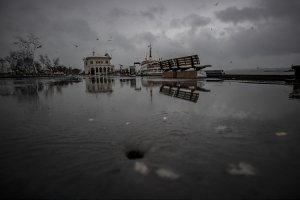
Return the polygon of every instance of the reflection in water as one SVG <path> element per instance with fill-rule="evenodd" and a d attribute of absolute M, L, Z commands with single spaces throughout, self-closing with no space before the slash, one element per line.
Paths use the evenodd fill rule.
<path fill-rule="evenodd" d="M 161 85 L 162 83 L 163 85 L 163 81 L 156 80 L 152 80 L 144 79 L 144 77 L 141 81 L 141 85 L 147 89 L 149 88 L 160 87 Z"/>
<path fill-rule="evenodd" d="M 35 100 L 39 99 L 39 94 L 43 94 L 45 97 L 52 96 L 56 90 L 60 95 L 62 92 L 62 88 L 67 86 L 71 84 L 81 82 L 81 78 L 70 77 L 72 78 L 65 78 L 57 80 L 58 79 L 44 81 L 46 80 L 42 79 L 17 79 L 1 81 L 0 94 L 2 96 L 13 96 L 17 98 L 18 100 L 23 101 L 28 101 Z"/>
<path fill-rule="evenodd" d="M 46 88 L 44 92 L 45 96 L 51 96 L 53 95 L 55 90 L 59 93 L 61 94 L 62 92 L 62 88 L 67 87 L 65 86 L 72 85 L 74 83 L 78 83 L 82 81 L 82 79 L 81 78 L 73 77 L 69 77 L 71 78 L 59 79 L 61 80 L 49 81 L 46 85 L 45 84 Z"/>
<path fill-rule="evenodd" d="M 290 86 L 270 84 L 253 84 L 225 81 L 221 83 L 177 80 L 149 79 L 137 77 L 135 80 L 115 78 L 114 81 L 103 78 L 85 79 L 87 85 L 83 82 L 69 85 L 77 81 L 65 81 L 65 79 L 10 79 L 0 80 L 0 99 L 1 137 L 0 141 L 1 197 L 18 198 L 72 199 L 77 198 L 93 199 L 148 198 L 156 199 L 160 198 L 205 199 L 235 198 L 239 199 L 276 198 L 281 199 L 297 197 L 299 193 L 295 185 L 299 185 L 300 148 L 299 121 L 300 101 L 289 101 Z M 199 98 L 196 104 L 159 93 L 162 84 L 162 88 L 199 93 Z M 106 98 L 107 93 L 98 95 L 105 98 L 95 99 L 98 94 L 87 93 L 89 87 L 110 84 L 114 94 Z M 20 103 L 17 97 L 24 101 L 31 96 L 33 101 Z M 54 95 L 49 98 L 45 98 L 46 91 Z M 141 86 L 141 91 L 135 91 L 135 87 Z M 204 86 L 212 90 L 206 93 Z M 153 102 L 149 101 L 153 95 Z"/>
<path fill-rule="evenodd" d="M 191 89 L 192 90 L 187 90 L 180 87 L 174 87 L 170 85 L 166 84 L 163 84 L 160 88 L 160 93 L 170 96 L 186 100 L 197 103 L 199 97 L 199 93 L 195 92 Z"/>
<path fill-rule="evenodd" d="M 128 85 L 131 87 L 129 88 L 133 88 L 137 91 L 140 91 L 142 89 L 141 86 L 141 80 L 138 78 L 120 78 L 119 81 L 120 79 L 120 84 L 122 88 L 124 85 Z"/>
<path fill-rule="evenodd" d="M 85 79 L 86 81 L 86 91 L 90 93 L 112 93 L 113 91 L 112 87 L 114 82 L 114 79 L 109 78 L 106 76 L 98 76 L 96 77 L 90 77 Z"/>
<path fill-rule="evenodd" d="M 186 100 L 193 102 L 197 102 L 200 94 L 194 91 L 199 91 L 208 92 L 210 91 L 204 88 L 203 87 L 204 82 L 190 81 L 186 81 L 184 82 L 171 82 L 162 84 L 162 85 L 160 88 L 160 93 L 173 97 L 174 97 Z"/>
<path fill-rule="evenodd" d="M 293 92 L 289 94 L 289 98 L 294 99 L 300 99 L 300 84 L 299 83 L 295 83 L 294 85 L 293 83 Z"/>

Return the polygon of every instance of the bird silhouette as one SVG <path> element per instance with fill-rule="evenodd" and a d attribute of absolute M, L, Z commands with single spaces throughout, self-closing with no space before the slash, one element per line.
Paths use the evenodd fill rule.
<path fill-rule="evenodd" d="M 76 48 L 79 47 L 77 44 L 74 44 L 74 45 Z"/>
<path fill-rule="evenodd" d="M 95 39 L 98 40 L 99 40 L 99 38 Z"/>
<path fill-rule="evenodd" d="M 218 6 L 219 2 L 217 2 L 213 5 Z"/>

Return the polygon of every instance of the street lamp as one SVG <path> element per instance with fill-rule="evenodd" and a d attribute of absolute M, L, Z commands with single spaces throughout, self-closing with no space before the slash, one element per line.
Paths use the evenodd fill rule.
<path fill-rule="evenodd" d="M 2 72 L 3 72 L 4 66 L 4 64 L 5 60 L 1 58 L 0 60 Z"/>
<path fill-rule="evenodd" d="M 34 49 L 33 54 L 33 65 L 35 72 L 36 75 L 37 73 L 36 67 L 34 61 L 35 54 L 34 56 L 35 50 L 36 49 L 42 48 L 42 45 L 39 45 Z"/>

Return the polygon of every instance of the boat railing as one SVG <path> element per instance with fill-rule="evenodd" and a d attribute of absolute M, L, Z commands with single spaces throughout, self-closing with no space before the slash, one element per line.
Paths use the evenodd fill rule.
<path fill-rule="evenodd" d="M 165 60 L 159 62 L 161 70 L 166 71 L 184 71 L 189 69 L 193 69 L 197 71 L 207 67 L 211 67 L 211 65 L 205 65 L 201 66 L 200 63 L 200 61 L 198 55 L 191 55 L 193 56 L 188 56 L 176 58 Z"/>

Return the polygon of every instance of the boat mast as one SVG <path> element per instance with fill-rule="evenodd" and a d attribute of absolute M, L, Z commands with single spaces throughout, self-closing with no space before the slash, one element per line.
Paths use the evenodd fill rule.
<path fill-rule="evenodd" d="M 150 50 L 150 54 L 149 58 L 152 58 L 152 50 L 151 41 L 149 46 Z"/>

